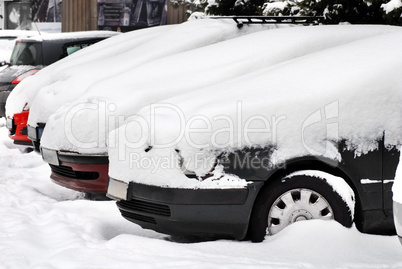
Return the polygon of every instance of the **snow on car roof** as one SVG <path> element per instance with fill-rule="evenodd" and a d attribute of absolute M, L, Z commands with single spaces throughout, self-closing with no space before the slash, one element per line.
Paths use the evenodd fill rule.
<path fill-rule="evenodd" d="M 28 123 L 34 127 L 39 122 L 46 122 L 49 116 L 53 113 L 62 105 L 75 100 L 80 96 L 94 83 L 100 80 L 115 76 L 121 73 L 153 60 L 199 47 L 204 46 L 251 32 L 276 27 L 271 25 L 257 25 L 239 30 L 233 21 L 225 20 L 204 20 L 188 22 L 178 25 L 155 27 L 123 34 L 121 39 L 100 51 L 91 47 L 81 51 L 74 58 L 68 57 L 56 65 L 52 65 L 42 70 L 25 82 L 20 83 L 10 95 L 11 101 L 7 103 L 7 116 L 21 112 L 26 103 L 33 108 L 37 105 L 40 109 L 32 110 Z M 94 59 L 76 59 L 80 57 L 87 57 L 87 54 L 97 55 Z M 38 96 L 37 101 L 33 101 L 33 98 L 40 89 L 44 97 Z M 122 44 L 128 42 L 129 46 Z M 54 96 L 51 100 L 47 97 Z M 85 79 L 82 78 L 85 73 Z"/>
<path fill-rule="evenodd" d="M 74 32 L 52 33 L 44 33 L 36 34 L 35 36 L 31 36 L 26 38 L 21 38 L 21 40 L 35 41 L 54 40 L 61 40 L 76 39 L 97 38 L 109 37 L 111 36 L 120 34 L 119 32 L 109 31 L 99 31 L 93 30 L 95 31 L 84 31 Z"/>
<path fill-rule="evenodd" d="M 6 108 L 7 116 L 11 117 L 16 113 L 20 113 L 25 106 L 30 107 L 34 98 L 39 90 L 44 89 L 46 86 L 51 85 L 57 81 L 61 82 L 67 79 L 76 68 L 84 67 L 77 72 L 83 84 L 88 82 L 90 71 L 94 67 L 83 66 L 83 64 L 107 58 L 124 52 L 144 42 L 152 36 L 147 29 L 118 35 L 94 44 L 84 50 L 80 50 L 69 56 L 43 69 L 34 76 L 24 79 L 11 93 L 7 100 Z M 151 30 L 156 34 L 165 27 L 156 27 Z M 54 104 L 56 106 L 61 104 L 65 101 L 61 100 L 61 103 Z M 106 65 L 100 65 L 99 67 L 106 67 Z M 85 73 L 85 79 L 82 78 Z"/>
<path fill-rule="evenodd" d="M 335 143 L 346 139 L 348 149 L 355 151 L 356 156 L 377 149 L 379 140 L 384 136 L 387 148 L 400 145 L 402 141 L 402 120 L 400 111 L 402 80 L 399 72 L 402 67 L 402 52 L 399 47 L 402 37 L 402 30 L 398 29 L 393 33 L 384 34 L 338 46 L 307 55 L 218 84 L 189 93 L 172 97 L 159 103 L 145 107 L 132 119 L 111 133 L 111 138 L 118 138 L 118 143 L 110 139 L 109 154 L 109 175 L 120 180 L 174 187 L 221 187 L 244 186 L 245 181 L 237 178 L 229 177 L 222 181 L 207 180 L 202 182 L 187 178 L 182 172 L 177 151 L 184 160 L 205 160 L 222 152 L 229 152 L 247 147 L 256 147 L 272 146 L 275 150 L 271 160 L 271 165 L 280 164 L 284 160 L 309 155 L 319 156 L 339 160 L 340 156 Z M 206 172 L 204 167 L 192 166 L 193 170 L 202 175 Z M 134 165 L 146 159 L 148 164 L 146 168 Z M 170 159 L 172 165 L 161 164 L 156 161 Z M 151 126 L 151 128 L 138 128 L 142 126 Z"/>
<path fill-rule="evenodd" d="M 9 62 L 11 55 L 13 49 L 15 44 L 15 40 L 18 38 L 27 37 L 35 35 L 39 34 L 38 33 L 37 31 L 17 30 L 1 30 L 0 33 L 0 62 L 3 61 Z"/>
<path fill-rule="evenodd" d="M 231 79 L 256 70 L 290 60 L 319 50 L 391 31 L 396 31 L 400 28 L 385 26 L 344 26 L 295 27 L 271 30 L 252 34 L 212 45 L 207 47 L 196 49 L 154 61 L 147 64 L 93 84 L 83 97 L 59 109 L 48 122 L 42 140 L 42 145 L 49 148 L 75 151 L 91 154 L 106 154 L 106 140 L 108 132 L 122 123 L 121 119 L 102 127 L 98 126 L 100 110 L 104 109 L 104 113 L 113 118 L 128 117 L 134 114 L 144 106 L 178 94 L 191 91 Z M 74 117 L 80 120 L 74 120 L 74 126 L 66 126 L 65 119 L 73 112 L 77 112 Z M 72 141 L 67 137 L 70 131 L 74 133 Z M 87 107 L 81 111 L 77 111 L 84 103 Z M 248 88 L 244 86 L 243 90 L 248 93 Z M 209 97 L 213 97 L 215 93 L 210 93 Z M 85 143 L 93 140 L 95 143 Z M 83 141 L 82 145 L 76 141 Z"/>

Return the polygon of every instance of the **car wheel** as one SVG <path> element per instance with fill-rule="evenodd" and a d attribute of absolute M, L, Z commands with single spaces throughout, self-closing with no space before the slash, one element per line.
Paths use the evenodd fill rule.
<path fill-rule="evenodd" d="M 266 235 L 273 235 L 279 232 L 294 222 L 313 219 L 335 220 L 347 227 L 351 226 L 353 221 L 352 218 L 351 210 L 347 204 L 337 192 L 327 183 L 322 179 L 310 176 L 295 176 L 295 177 L 283 179 L 272 183 L 264 187 L 261 191 L 255 202 L 249 225 L 249 239 L 254 242 L 259 242 L 263 241 Z"/>

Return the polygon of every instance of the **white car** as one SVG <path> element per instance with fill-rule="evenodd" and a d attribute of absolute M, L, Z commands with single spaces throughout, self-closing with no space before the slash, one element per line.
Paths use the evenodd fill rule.
<path fill-rule="evenodd" d="M 402 92 L 402 52 L 399 45 L 402 41 L 402 29 L 383 25 L 382 33 L 332 46 L 207 87 L 150 104 L 139 111 L 132 109 L 134 116 L 109 134 L 109 175 L 108 196 L 115 199 L 123 217 L 145 228 L 172 235 L 215 236 L 222 238 L 249 239 L 259 243 L 267 235 L 277 234 L 294 222 L 313 219 L 334 220 L 349 228 L 353 223 L 361 232 L 377 234 L 393 234 L 395 230 L 392 215 L 392 196 L 391 189 L 400 155 L 399 147 L 402 142 L 401 96 Z M 348 31 L 380 28 L 369 26 L 320 26 L 311 28 L 322 36 L 327 32 L 335 36 L 336 29 Z M 282 41 L 286 44 L 289 38 L 282 35 Z"/>

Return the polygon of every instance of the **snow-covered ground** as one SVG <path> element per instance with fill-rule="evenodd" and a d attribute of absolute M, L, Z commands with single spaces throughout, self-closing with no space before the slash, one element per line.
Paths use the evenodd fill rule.
<path fill-rule="evenodd" d="M 122 218 L 114 201 L 91 201 L 83 199 L 81 194 L 61 187 L 51 182 L 49 178 L 50 170 L 37 153 L 25 153 L 24 148 L 15 146 L 7 136 L 4 119 L 0 119 L 0 205 L 0 268 L 70 268 L 233 268 L 355 268 L 402 268 L 402 248 L 396 236 L 381 236 L 362 234 L 354 227 L 348 229 L 333 221 L 315 221 L 299 222 L 292 225 L 277 235 L 268 238 L 262 243 L 243 242 L 226 240 L 192 242 L 179 238 L 174 238 L 146 230 Z"/>

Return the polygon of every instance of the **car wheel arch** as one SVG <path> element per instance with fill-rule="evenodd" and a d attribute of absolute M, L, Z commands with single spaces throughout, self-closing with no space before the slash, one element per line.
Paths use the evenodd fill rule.
<path fill-rule="evenodd" d="M 251 226 L 252 216 L 258 199 L 262 199 L 258 197 L 264 194 L 264 189 L 270 188 L 274 183 L 279 181 L 293 174 L 299 176 L 303 176 L 304 171 L 316 171 L 332 176 L 341 178 L 345 184 L 349 187 L 354 195 L 354 205 L 355 209 L 354 213 L 351 217 L 353 222 L 360 217 L 356 213 L 360 207 L 360 202 L 359 195 L 357 189 L 350 176 L 344 171 L 338 167 L 329 164 L 322 160 L 318 160 L 313 158 L 303 158 L 303 160 L 298 159 L 296 160 L 291 160 L 281 167 L 272 172 L 258 192 L 257 196 L 256 196 L 250 217 L 249 222 L 249 231 Z M 325 177 L 320 179 L 324 182 L 327 182 Z M 340 191 L 335 189 L 334 188 L 334 192 L 338 193 Z"/>

